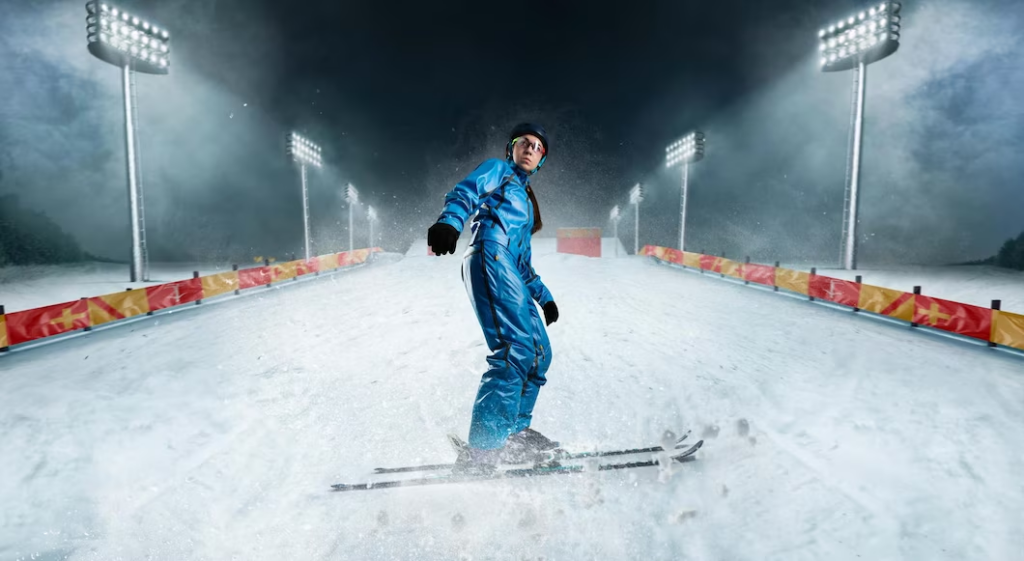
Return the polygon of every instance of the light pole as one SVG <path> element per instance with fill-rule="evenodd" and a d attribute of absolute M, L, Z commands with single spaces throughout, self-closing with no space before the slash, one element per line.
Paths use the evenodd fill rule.
<path fill-rule="evenodd" d="M 900 36 L 900 3 L 886 1 L 819 31 L 821 59 L 820 63 L 823 72 L 833 72 L 855 69 L 853 121 L 848 177 L 844 199 L 844 215 L 842 236 L 844 267 L 849 270 L 856 270 L 856 250 L 859 203 L 860 163 L 861 165 L 867 65 L 887 57 L 898 49 Z"/>
<path fill-rule="evenodd" d="M 634 255 L 639 254 L 639 205 L 643 198 L 641 185 L 639 183 L 630 189 L 630 203 L 635 206 L 635 246 Z"/>
<path fill-rule="evenodd" d="M 670 168 L 682 162 L 681 213 L 679 251 L 685 251 L 685 233 L 688 191 L 688 172 L 690 163 L 694 163 L 701 160 L 704 155 L 705 136 L 701 131 L 695 131 L 666 148 L 666 167 Z"/>
<path fill-rule="evenodd" d="M 299 164 L 300 168 L 302 201 L 303 207 L 304 243 L 305 260 L 309 261 L 311 257 L 307 178 L 307 164 L 318 168 L 322 166 L 320 146 L 292 131 L 288 137 L 287 150 L 293 161 Z"/>
<path fill-rule="evenodd" d="M 135 71 L 150 74 L 168 74 L 170 62 L 170 36 L 167 30 L 151 24 L 110 4 L 94 0 L 86 3 L 88 50 L 99 59 L 121 68 L 123 87 L 126 143 L 129 215 L 131 232 L 131 252 L 130 281 L 148 280 L 148 253 L 146 242 L 144 205 L 140 176 L 137 103 L 135 88 Z"/>
<path fill-rule="evenodd" d="M 358 202 L 358 191 L 350 182 L 346 189 L 346 198 L 349 208 L 349 241 L 350 251 L 354 251 L 353 232 L 353 227 L 354 217 L 353 213 L 354 207 Z"/>
<path fill-rule="evenodd" d="M 618 249 L 619 241 L 617 232 L 618 224 L 621 219 L 620 207 L 617 205 L 611 210 L 610 217 L 613 224 L 613 229 L 615 244 L 615 256 L 618 257 Z"/>
<path fill-rule="evenodd" d="M 374 224 L 377 220 L 377 214 L 375 210 L 372 206 L 368 206 L 368 212 L 367 210 L 369 225 L 369 243 L 368 247 L 374 247 Z"/>

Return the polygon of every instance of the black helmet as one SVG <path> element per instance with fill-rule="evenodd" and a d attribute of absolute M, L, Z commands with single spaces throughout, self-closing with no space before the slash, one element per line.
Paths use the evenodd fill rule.
<path fill-rule="evenodd" d="M 545 151 L 545 158 L 549 152 L 549 144 L 547 134 L 542 126 L 530 123 L 522 123 L 515 126 L 512 130 L 509 136 L 509 142 L 516 138 L 520 137 L 526 134 L 532 134 L 540 139 Z"/>

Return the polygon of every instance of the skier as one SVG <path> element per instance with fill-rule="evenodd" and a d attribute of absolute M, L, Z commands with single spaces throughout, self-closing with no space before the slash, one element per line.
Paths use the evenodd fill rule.
<path fill-rule="evenodd" d="M 428 231 L 428 244 L 435 255 L 454 254 L 457 241 L 470 217 L 477 213 L 471 224 L 471 238 L 462 263 L 462 276 L 469 297 L 491 353 L 487 360 L 489 367 L 482 377 L 473 409 L 467 449 L 458 455 L 455 471 L 465 473 L 493 472 L 500 461 L 517 462 L 528 460 L 538 452 L 557 448 L 558 444 L 530 427 L 534 406 L 552 358 L 546 327 L 558 319 L 558 309 L 550 292 L 533 269 L 531 259 L 531 238 L 542 226 L 540 210 L 529 180 L 545 163 L 549 148 L 546 132 L 538 125 L 523 123 L 513 128 L 507 142 L 504 160 L 495 158 L 486 160 L 445 195 L 444 207 L 437 221 Z M 545 322 L 541 320 L 536 304 L 543 309 Z"/>

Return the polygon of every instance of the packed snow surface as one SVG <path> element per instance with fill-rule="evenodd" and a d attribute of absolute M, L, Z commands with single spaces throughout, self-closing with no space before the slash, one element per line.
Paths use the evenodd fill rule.
<path fill-rule="evenodd" d="M 707 559 L 1016 559 L 1024 549 L 1024 362 L 1020 358 L 635 258 L 597 259 L 543 252 L 533 262 L 559 303 L 561 318 L 548 328 L 555 358 L 537 407 L 534 427 L 575 450 L 656 445 L 666 429 L 706 440 L 697 460 L 664 472 L 653 469 L 348 493 L 330 492 L 331 483 L 365 481 L 373 467 L 453 460 L 445 433 L 465 434 L 487 351 L 459 277 L 459 257 L 385 255 L 373 265 L 106 330 L 0 357 L 0 559 L 186 559 Z"/>

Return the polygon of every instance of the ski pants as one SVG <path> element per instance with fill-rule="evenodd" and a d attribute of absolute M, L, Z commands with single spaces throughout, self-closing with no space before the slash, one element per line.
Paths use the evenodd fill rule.
<path fill-rule="evenodd" d="M 496 241 L 482 240 L 471 245 L 464 258 L 462 273 L 466 289 L 491 353 L 487 359 L 489 367 L 482 377 L 473 410 L 468 444 L 473 448 L 492 449 L 503 447 L 509 436 L 530 426 L 533 409 L 551 361 L 551 352 L 544 322 L 519 271 L 516 254 Z"/>

